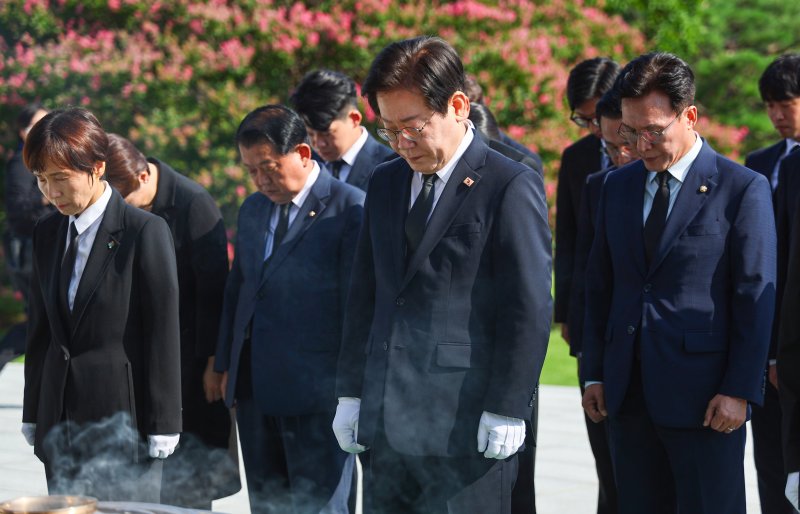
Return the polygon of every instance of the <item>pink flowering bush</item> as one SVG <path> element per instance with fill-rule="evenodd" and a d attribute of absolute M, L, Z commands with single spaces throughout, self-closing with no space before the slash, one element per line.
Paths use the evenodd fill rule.
<path fill-rule="evenodd" d="M 160 158 L 202 183 L 214 194 L 230 225 L 240 202 L 253 188 L 238 164 L 233 138 L 238 123 L 249 110 L 269 102 L 285 102 L 295 84 L 311 69 L 325 67 L 343 71 L 361 83 L 375 54 L 391 41 L 423 34 L 440 35 L 458 49 L 468 69 L 483 86 L 487 105 L 492 109 L 504 130 L 542 155 L 546 166 L 548 198 L 552 206 L 560 152 L 582 133 L 568 121 L 565 88 L 569 69 L 582 59 L 607 55 L 623 63 L 647 50 L 643 35 L 616 16 L 574 0 L 417 1 L 361 0 L 292 2 L 276 0 L 5 0 L 0 5 L 0 155 L 8 157 L 16 143 L 11 125 L 20 105 L 38 99 L 47 106 L 82 105 L 94 111 L 106 129 L 129 137 L 147 154 Z M 704 118 L 700 129 L 719 150 L 734 156 L 744 133 Z M 363 104 L 367 121 L 373 125 L 376 116 Z"/>

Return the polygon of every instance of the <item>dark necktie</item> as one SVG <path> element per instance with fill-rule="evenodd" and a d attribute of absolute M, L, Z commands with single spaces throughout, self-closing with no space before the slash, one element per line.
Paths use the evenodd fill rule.
<path fill-rule="evenodd" d="M 331 169 L 331 174 L 332 174 L 334 178 L 339 179 L 340 177 L 340 173 L 341 169 L 345 162 L 341 159 L 340 159 L 330 163 Z"/>
<path fill-rule="evenodd" d="M 77 239 L 78 235 L 74 222 L 69 226 L 69 241 L 67 249 L 62 259 L 60 273 L 60 294 L 64 309 L 68 315 L 71 311 L 69 304 L 69 287 L 76 260 L 78 243 Z"/>
<path fill-rule="evenodd" d="M 666 223 L 670 196 L 669 182 L 672 175 L 667 171 L 657 173 L 658 189 L 656 190 L 651 209 L 646 221 L 643 231 L 647 263 L 649 264 L 656 251 Z"/>
<path fill-rule="evenodd" d="M 273 238 L 272 252 L 273 255 L 282 242 L 288 230 L 290 208 L 292 203 L 288 201 L 287 203 L 279 205 L 279 217 Z"/>
<path fill-rule="evenodd" d="M 435 173 L 423 175 L 423 182 L 421 190 L 408 214 L 405 224 L 405 231 L 407 247 L 406 255 L 411 256 L 416 250 L 423 236 L 426 226 L 433 204 L 435 194 L 434 187 L 434 183 L 438 177 Z"/>

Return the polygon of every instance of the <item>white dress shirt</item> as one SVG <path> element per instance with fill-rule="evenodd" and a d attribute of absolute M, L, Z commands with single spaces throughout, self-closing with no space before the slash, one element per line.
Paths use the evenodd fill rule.
<path fill-rule="evenodd" d="M 368 131 L 363 127 L 361 127 L 361 134 L 359 137 L 351 146 L 347 151 L 343 153 L 340 159 L 343 161 L 339 171 L 339 180 L 345 183 L 359 153 L 366 143 L 368 138 Z"/>
<path fill-rule="evenodd" d="M 77 254 L 68 289 L 68 299 L 70 311 L 72 310 L 78 287 L 96 237 L 97 232 L 111 197 L 111 189 L 103 179 L 104 191 L 98 200 L 85 209 L 79 216 L 69 216 L 69 222 L 74 223 L 77 233 Z M 69 247 L 70 241 L 69 229 L 67 230 L 65 250 Z"/>
<path fill-rule="evenodd" d="M 308 176 L 305 184 L 301 190 L 291 201 L 289 212 L 288 226 L 290 227 L 306 199 L 310 193 L 311 188 L 318 178 L 320 173 L 320 167 L 316 161 L 313 161 L 313 168 Z M 278 223 L 280 211 L 279 205 L 275 204 L 270 217 L 265 239 L 264 260 L 271 256 L 275 231 Z"/>

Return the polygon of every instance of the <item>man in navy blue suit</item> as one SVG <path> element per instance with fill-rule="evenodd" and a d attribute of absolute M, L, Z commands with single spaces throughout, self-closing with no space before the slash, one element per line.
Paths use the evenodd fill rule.
<path fill-rule="evenodd" d="M 398 156 L 391 149 L 375 140 L 361 124 L 362 115 L 358 108 L 357 88 L 352 79 L 341 73 L 325 69 L 308 72 L 290 97 L 290 102 L 303 119 L 313 148 L 325 161 L 326 170 L 338 179 L 365 191 L 375 166 Z"/>
<path fill-rule="evenodd" d="M 377 131 L 402 158 L 377 167 L 368 189 L 364 223 L 357 247 L 338 368 L 336 393 L 340 401 L 332 427 L 342 448 L 355 454 L 369 446 L 371 457 L 370 495 L 375 513 L 510 513 L 511 494 L 518 468 L 517 452 L 523 447 L 526 420 L 530 417 L 549 335 L 550 307 L 550 235 L 541 175 L 493 151 L 468 127 L 469 101 L 464 91 L 464 70 L 456 50 L 439 38 L 421 37 L 389 44 L 374 60 L 362 89 L 383 126 Z"/>
<path fill-rule="evenodd" d="M 214 370 L 223 373 L 224 399 L 229 406 L 237 405 L 237 420 L 252 512 L 308 514 L 321 512 L 346 513 L 354 459 L 340 449 L 329 427 L 336 404 L 334 385 L 345 300 L 355 246 L 363 212 L 364 193 L 325 174 L 311 157 L 304 124 L 298 115 L 284 106 L 268 105 L 248 114 L 237 129 L 236 140 L 242 161 L 259 191 L 246 199 L 239 211 L 235 258 L 226 285 Z"/>
<path fill-rule="evenodd" d="M 790 238 L 800 189 L 800 181 L 792 166 L 785 167 L 784 163 L 792 157 L 800 157 L 800 74 L 800 54 L 786 54 L 775 59 L 765 70 L 759 80 L 759 89 L 769 117 L 782 139 L 773 145 L 758 150 L 748 155 L 745 161 L 746 166 L 767 176 L 772 184 L 778 242 L 777 294 L 776 305 L 780 305 L 785 283 L 788 263 Z M 778 379 L 776 370 L 777 344 L 777 335 L 780 322 L 780 309 L 776 309 L 767 370 L 769 379 L 766 386 L 764 404 L 753 408 L 752 417 L 753 451 L 757 474 L 762 514 L 792 514 L 794 510 L 784 497 L 785 472 L 780 442 L 782 413 L 778 395 Z"/>
<path fill-rule="evenodd" d="M 776 239 L 769 184 L 766 178 L 717 154 L 694 130 L 697 118 L 693 72 L 682 60 L 668 53 L 641 55 L 621 71 L 622 124 L 619 131 L 629 146 L 635 146 L 641 159 L 608 175 L 602 192 L 587 273 L 586 313 L 583 345 L 584 409 L 595 422 L 607 418 L 621 513 L 746 513 L 743 462 L 748 404 L 763 402 L 764 373 L 775 299 Z"/>

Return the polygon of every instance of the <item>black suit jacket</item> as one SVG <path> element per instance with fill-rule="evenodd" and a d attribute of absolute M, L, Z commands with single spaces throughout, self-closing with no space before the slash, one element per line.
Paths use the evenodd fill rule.
<path fill-rule="evenodd" d="M 356 159 L 351 168 L 346 180 L 347 183 L 366 192 L 369 181 L 376 166 L 382 163 L 397 157 L 397 154 L 385 145 L 379 142 L 370 134 L 368 134 L 367 141 L 357 155 Z M 330 174 L 329 164 L 326 163 L 325 168 Z"/>
<path fill-rule="evenodd" d="M 788 252 L 789 258 L 785 260 L 786 276 L 782 298 L 777 355 L 777 365 L 783 425 L 782 429 L 784 448 L 784 464 L 786 472 L 800 471 L 800 372 L 800 317 L 798 313 L 800 309 L 800 209 L 795 208 L 791 222 L 787 228 L 791 231 Z M 779 191 L 785 183 L 795 185 L 800 174 L 800 154 L 793 154 L 782 161 L 780 172 L 788 174 L 779 178 Z M 794 165 L 790 174 L 787 166 Z M 792 176 L 792 181 L 781 182 Z M 786 244 L 782 250 L 787 251 Z"/>
<path fill-rule="evenodd" d="M 544 171 L 543 170 L 543 165 L 541 157 L 535 152 L 531 150 L 525 145 L 513 139 L 502 131 L 500 131 L 500 142 L 518 151 L 531 158 L 537 164 L 532 168 Z"/>
<path fill-rule="evenodd" d="M 23 422 L 36 423 L 35 452 L 44 461 L 43 439 L 51 429 L 65 419 L 78 423 L 95 422 L 119 412 L 127 413 L 141 435 L 181 432 L 181 411 L 178 312 L 178 288 L 174 249 L 167 225 L 161 218 L 127 205 L 115 190 L 102 219 L 76 294 L 70 331 L 62 319 L 59 298 L 59 275 L 68 227 L 68 217 L 55 213 L 41 220 L 34 231 L 34 258 L 26 352 Z"/>
<path fill-rule="evenodd" d="M 777 143 L 770 146 L 752 152 L 746 156 L 744 165 L 749 168 L 762 174 L 771 182 L 773 172 L 778 161 L 786 150 L 786 141 L 782 140 Z"/>
<path fill-rule="evenodd" d="M 564 150 L 558 175 L 556 207 L 555 274 L 555 298 L 554 321 L 563 323 L 568 321 L 571 283 L 573 279 L 575 255 L 581 197 L 586 178 L 591 173 L 601 170 L 601 140 L 593 135 L 587 135 Z"/>
<path fill-rule="evenodd" d="M 416 252 L 406 258 L 404 226 L 408 211 L 412 171 L 404 159 L 396 159 L 377 168 L 368 190 L 365 217 L 356 252 L 337 375 L 337 397 L 361 397 L 358 440 L 369 447 L 380 426 L 390 444 L 398 453 L 426 456 L 474 455 L 479 420 L 483 411 L 524 419 L 530 419 L 536 385 L 545 355 L 549 332 L 550 308 L 550 233 L 541 177 L 531 169 L 490 150 L 480 138 L 475 138 L 455 167 L 437 203 Z"/>
<path fill-rule="evenodd" d="M 43 197 L 38 187 L 36 177 L 25 167 L 22 157 L 22 148 L 21 145 L 9 161 L 7 165 L 5 179 L 5 209 L 8 228 L 12 236 L 20 238 L 31 238 L 36 221 L 42 217 L 54 211 L 53 207 L 48 204 L 43 203 Z"/>

